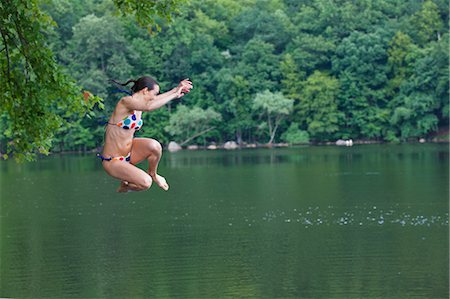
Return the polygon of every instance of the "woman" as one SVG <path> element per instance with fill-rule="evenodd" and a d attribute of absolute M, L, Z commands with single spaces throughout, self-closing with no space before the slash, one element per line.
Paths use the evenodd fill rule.
<path fill-rule="evenodd" d="M 192 88 L 192 83 L 187 79 L 181 81 L 177 87 L 163 94 L 159 94 L 160 89 L 158 84 L 152 77 L 142 77 L 137 80 L 132 80 L 120 85 L 125 86 L 132 82 L 134 84 L 131 88 L 133 94 L 124 97 L 118 102 L 110 119 L 106 128 L 104 148 L 102 154 L 98 155 L 102 160 L 103 167 L 108 174 L 113 177 L 121 180 L 120 187 L 116 190 L 119 192 L 138 191 L 147 190 L 151 185 L 154 182 L 163 189 L 167 191 L 169 187 L 164 177 L 157 174 L 157 169 L 162 153 L 162 148 L 159 142 L 153 139 L 147 138 L 134 138 L 134 132 L 142 127 L 142 113 L 145 111 L 151 111 L 159 108 L 174 99 L 180 98 Z M 147 173 L 136 166 L 135 165 L 146 159 L 149 164 Z"/>

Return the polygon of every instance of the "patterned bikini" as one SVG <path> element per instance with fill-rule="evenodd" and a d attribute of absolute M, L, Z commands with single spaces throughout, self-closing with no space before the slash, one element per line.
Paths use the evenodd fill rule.
<path fill-rule="evenodd" d="M 137 119 L 136 113 L 134 113 L 124 118 L 123 120 L 116 124 L 118 126 L 126 130 L 131 129 L 139 130 L 141 127 L 143 123 L 142 119 Z M 110 124 L 113 125 L 115 124 Z"/>
<path fill-rule="evenodd" d="M 118 123 L 116 124 L 110 123 L 108 122 L 109 125 L 115 125 L 126 130 L 134 129 L 136 131 L 140 129 L 142 127 L 143 123 L 142 118 L 138 119 L 136 114 L 134 111 L 134 113 L 126 117 Z M 96 154 L 103 161 L 110 161 L 114 160 L 130 162 L 131 158 L 131 152 L 126 156 L 121 156 L 111 157 L 107 158 L 100 154 Z"/>

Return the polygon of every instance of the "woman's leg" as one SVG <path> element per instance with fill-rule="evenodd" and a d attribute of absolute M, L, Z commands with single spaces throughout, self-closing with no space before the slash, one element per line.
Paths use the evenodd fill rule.
<path fill-rule="evenodd" d="M 162 154 L 162 148 L 161 144 L 157 141 L 153 139 L 149 138 L 134 138 L 133 141 L 131 153 L 131 164 L 137 164 L 144 160 L 148 160 L 148 173 L 156 184 L 166 191 L 169 189 L 169 185 L 167 183 L 164 177 L 160 176 L 157 172 L 158 164 L 161 158 Z"/>
<path fill-rule="evenodd" d="M 121 185 L 117 191 L 120 192 L 126 192 L 130 190 L 135 191 L 139 191 L 146 190 L 150 187 L 152 183 L 152 179 L 146 172 L 135 166 L 125 161 L 102 161 L 105 170 L 109 175 L 122 181 Z"/>

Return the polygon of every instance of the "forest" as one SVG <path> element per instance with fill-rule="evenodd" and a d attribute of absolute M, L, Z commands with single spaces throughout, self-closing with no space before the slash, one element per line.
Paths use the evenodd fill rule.
<path fill-rule="evenodd" d="M 136 136 L 155 138 L 166 146 L 172 140 L 184 145 L 195 144 L 199 145 L 220 144 L 232 140 L 242 145 L 252 143 L 260 144 L 285 143 L 291 144 L 316 143 L 346 139 L 386 142 L 403 142 L 429 137 L 449 125 L 449 63 L 448 0 L 388 0 L 196 0 L 182 1 L 170 21 L 156 22 L 148 28 L 139 24 L 139 18 L 118 14 L 112 0 L 53 0 L 40 3 L 38 8 L 51 25 L 41 29 L 44 43 L 61 69 L 61 78 L 72 78 L 88 98 L 95 99 L 83 113 L 72 113 L 63 93 L 44 95 L 31 107 L 35 110 L 46 97 L 54 97 L 44 114 L 61 116 L 39 146 L 51 152 L 96 150 L 102 146 L 104 127 L 117 101 L 124 96 L 110 80 L 125 81 L 147 75 L 158 80 L 162 91 L 170 89 L 186 77 L 194 83 L 194 89 L 186 96 L 160 109 L 143 115 L 144 127 Z M 0 146 L 3 154 L 16 137 L 10 125 L 30 121 L 25 119 L 18 120 L 3 110 L 0 116 Z M 5 70 L 4 54 L 0 60 Z M 6 48 L 3 40 L 0 47 Z"/>

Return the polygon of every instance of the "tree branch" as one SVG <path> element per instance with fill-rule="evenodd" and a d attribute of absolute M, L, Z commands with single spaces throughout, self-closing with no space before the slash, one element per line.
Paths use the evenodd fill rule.
<path fill-rule="evenodd" d="M 34 69 L 33 62 L 29 55 L 28 55 L 32 49 L 29 49 L 29 45 L 28 41 L 24 35 L 23 30 L 19 21 L 19 16 L 13 14 L 12 17 L 20 43 L 17 47 L 24 57 L 25 59 L 24 65 L 25 67 L 25 78 L 26 82 L 30 82 L 30 74 Z"/>
<path fill-rule="evenodd" d="M 8 83 L 9 85 L 11 81 L 10 72 L 11 72 L 10 65 L 9 51 L 7 42 L 6 37 L 6 33 L 0 28 L 0 32 L 5 46 L 3 50 L 2 48 L 2 51 L 5 50 L 7 63 L 7 70 L 6 74 L 8 79 Z"/>
<path fill-rule="evenodd" d="M 207 129 L 196 134 L 195 134 L 187 139 L 181 143 L 180 142 L 180 146 L 181 146 L 194 139 L 195 138 L 200 136 L 215 128 L 216 127 L 211 127 Z"/>

